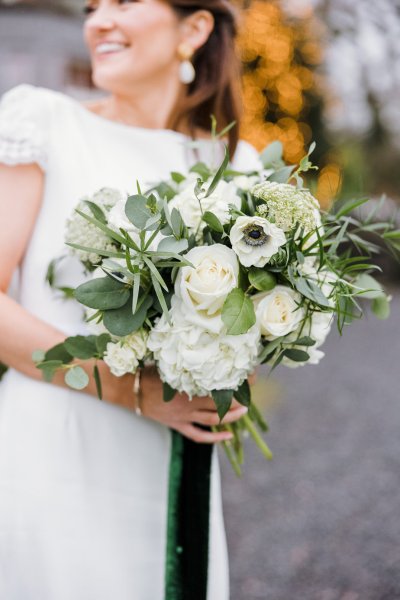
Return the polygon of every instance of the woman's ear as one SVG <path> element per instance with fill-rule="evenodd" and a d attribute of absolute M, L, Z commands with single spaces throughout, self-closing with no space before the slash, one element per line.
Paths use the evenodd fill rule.
<path fill-rule="evenodd" d="M 214 17 L 208 10 L 198 10 L 184 19 L 182 23 L 182 30 L 181 41 L 191 47 L 195 52 L 206 43 L 214 28 Z"/>

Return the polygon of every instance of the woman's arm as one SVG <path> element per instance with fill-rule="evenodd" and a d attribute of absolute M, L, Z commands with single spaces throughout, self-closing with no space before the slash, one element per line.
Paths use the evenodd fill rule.
<path fill-rule="evenodd" d="M 63 341 L 66 337 L 62 332 L 34 316 L 7 295 L 13 273 L 22 259 L 39 213 L 44 187 L 44 174 L 36 164 L 9 167 L 0 163 L 0 361 L 32 378 L 41 380 L 41 373 L 32 362 L 32 351 L 39 349 L 45 350 Z M 156 372 L 150 368 L 144 372 L 142 407 L 145 416 L 169 426 L 198 442 L 213 443 L 231 438 L 231 433 L 208 433 L 193 424 L 210 425 L 217 424 L 219 420 L 212 400 L 208 398 L 195 398 L 190 402 L 185 394 L 177 394 L 173 401 L 164 404 L 162 397 L 162 385 Z M 112 375 L 104 362 L 98 361 L 101 375 L 105 400 L 130 409 L 133 404 L 133 377 L 129 375 L 118 378 Z M 240 418 L 246 410 L 235 402 L 223 422 L 232 422 Z M 96 396 L 96 386 L 92 376 L 92 365 L 89 360 L 81 364 L 89 376 L 90 382 L 86 392 Z M 53 384 L 66 387 L 63 376 L 60 372 L 54 377 Z"/>

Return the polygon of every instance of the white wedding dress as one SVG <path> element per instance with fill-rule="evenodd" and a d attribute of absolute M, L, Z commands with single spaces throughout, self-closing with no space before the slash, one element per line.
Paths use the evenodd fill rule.
<path fill-rule="evenodd" d="M 0 599 L 8 600 L 163 600 L 167 513 L 167 492 L 170 449 L 170 431 L 163 426 L 91 396 L 33 380 L 11 369 L 0 383 Z M 83 332 L 81 308 L 73 302 L 64 300 L 44 282 L 49 260 L 63 253 L 64 226 L 79 198 L 107 186 L 135 193 L 137 179 L 146 184 L 167 176 L 171 170 L 184 172 L 194 160 L 186 135 L 169 130 L 153 130 L 129 126 L 97 116 L 73 99 L 61 93 L 28 85 L 20 85 L 5 94 L 0 105 L 0 161 L 9 165 L 37 162 L 46 173 L 42 207 L 19 272 L 15 296 L 25 309 L 68 334 Z M 208 593 L 209 600 L 228 600 L 228 567 L 217 457 L 214 451 L 211 502 L 211 532 Z M 241 141 L 233 163 L 236 168 L 246 170 L 259 167 L 255 149 Z M 76 284 L 82 276 L 80 268 L 67 262 L 61 274 L 63 284 Z M 203 160 L 211 144 L 205 140 L 200 149 Z"/>

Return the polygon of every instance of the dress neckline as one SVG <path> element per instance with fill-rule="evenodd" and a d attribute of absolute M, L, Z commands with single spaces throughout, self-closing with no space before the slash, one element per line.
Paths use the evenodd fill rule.
<path fill-rule="evenodd" d="M 202 139 L 202 138 L 193 139 L 188 135 L 171 129 L 155 128 L 149 128 L 131 125 L 104 117 L 92 111 L 75 98 L 66 94 L 62 94 L 68 101 L 78 109 L 81 113 L 86 114 L 95 121 L 106 124 L 106 125 L 118 128 L 122 130 L 143 133 L 158 134 L 164 133 L 170 135 L 175 136 L 184 140 L 196 142 L 207 142 L 212 141 L 207 138 Z"/>

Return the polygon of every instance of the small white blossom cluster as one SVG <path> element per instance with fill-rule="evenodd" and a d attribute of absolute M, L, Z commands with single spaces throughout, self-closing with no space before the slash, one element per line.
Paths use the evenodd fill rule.
<path fill-rule="evenodd" d="M 175 389 L 186 392 L 189 396 L 200 395 L 209 395 L 212 390 L 236 389 L 255 368 L 260 348 L 260 331 L 256 324 L 247 333 L 240 335 L 227 335 L 221 316 L 222 307 L 229 293 L 238 286 L 239 266 L 234 250 L 220 244 L 213 245 L 197 247 L 189 251 L 186 256 L 193 266 L 181 268 L 175 284 L 175 294 L 172 299 L 169 324 L 164 314 L 150 333 L 148 347 L 153 352 L 162 379 Z"/>
<path fill-rule="evenodd" d="M 257 213 L 271 221 L 278 227 L 285 232 L 292 230 L 297 224 L 304 228 L 305 234 L 314 230 L 320 225 L 319 203 L 309 191 L 296 188 L 292 185 L 266 181 L 256 185 L 252 188 L 251 192 L 255 197 L 265 201 L 257 209 Z"/>
<path fill-rule="evenodd" d="M 121 376 L 130 373 L 134 373 L 139 365 L 139 361 L 143 359 L 147 352 L 147 343 L 148 333 L 143 329 L 139 330 L 116 341 L 109 342 L 103 358 L 105 363 L 109 366 L 111 373 L 117 376 Z"/>
<path fill-rule="evenodd" d="M 116 249 L 109 237 L 96 226 L 74 211 L 66 223 L 65 243 L 71 244 L 108 251 Z M 81 199 L 77 206 L 78 210 L 92 217 L 92 212 L 86 202 L 91 201 L 101 209 L 106 217 L 115 204 L 120 201 L 122 197 L 120 192 L 111 188 L 103 188 L 92 196 L 88 196 Z M 81 261 L 90 263 L 94 265 L 101 261 L 101 256 L 95 252 L 71 248 L 71 253 L 75 254 Z"/>

